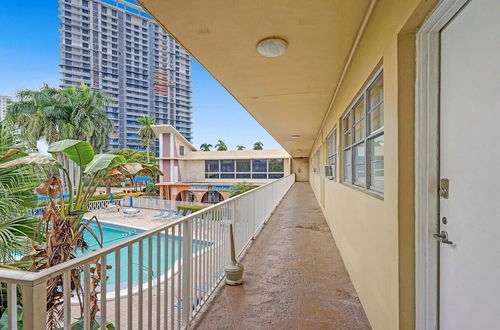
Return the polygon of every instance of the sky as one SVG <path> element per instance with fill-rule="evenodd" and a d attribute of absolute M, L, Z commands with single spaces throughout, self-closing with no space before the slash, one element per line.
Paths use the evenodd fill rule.
<path fill-rule="evenodd" d="M 14 96 L 19 89 L 37 89 L 44 83 L 54 86 L 59 86 L 59 43 L 58 20 L 58 0 L 0 0 L 0 95 L 7 95 Z M 205 142 L 215 145 L 218 139 L 223 139 L 230 149 L 235 149 L 237 145 L 243 145 L 250 149 L 255 141 L 260 141 L 264 142 L 264 149 L 276 149 L 281 147 L 248 113 L 202 66 L 193 59 L 192 77 L 193 87 L 193 144 L 198 147 Z"/>

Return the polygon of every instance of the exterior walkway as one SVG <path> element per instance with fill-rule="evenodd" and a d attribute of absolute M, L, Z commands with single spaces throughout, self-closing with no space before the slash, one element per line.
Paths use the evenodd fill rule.
<path fill-rule="evenodd" d="M 350 280 L 324 217 L 310 187 L 308 182 L 297 182 L 293 186 L 248 250 L 241 262 L 245 265 L 244 285 L 236 287 L 223 286 L 213 295 L 213 299 L 192 326 L 197 329 L 370 329 L 370 325 Z"/>

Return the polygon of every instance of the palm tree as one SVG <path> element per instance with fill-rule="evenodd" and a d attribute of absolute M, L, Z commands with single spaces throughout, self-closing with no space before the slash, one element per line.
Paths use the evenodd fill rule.
<path fill-rule="evenodd" d="M 246 148 L 246 147 L 242 145 L 238 145 L 236 146 L 237 150 L 241 151 L 239 150 L 245 150 Z"/>
<path fill-rule="evenodd" d="M 259 142 L 255 142 L 253 148 L 253 150 L 263 150 L 263 148 L 264 144 L 262 142 L 258 141 Z"/>
<path fill-rule="evenodd" d="M 203 143 L 202 145 L 201 143 L 200 149 L 203 151 L 210 151 L 210 148 L 214 146 L 211 144 Z"/>
<path fill-rule="evenodd" d="M 137 122 L 143 125 L 144 126 L 140 128 L 138 133 L 141 140 L 142 145 L 147 148 L 146 149 L 146 158 L 147 163 L 150 163 L 150 147 L 155 137 L 155 134 L 152 128 L 152 124 L 153 126 L 155 122 L 155 119 L 151 117 L 147 116 L 144 116 L 137 119 Z"/>
<path fill-rule="evenodd" d="M 217 147 L 217 151 L 227 151 L 227 147 L 224 141 L 222 140 L 218 140 L 218 142 L 215 146 L 216 149 Z"/>
<path fill-rule="evenodd" d="M 11 263 L 16 260 L 16 253 L 29 251 L 23 251 L 31 246 L 30 242 L 34 237 L 38 221 L 35 217 L 28 216 L 28 210 L 36 207 L 37 202 L 36 197 L 33 191 L 40 181 L 31 168 L 0 168 L 0 264 Z M 19 143 L 13 133 L 13 129 L 5 124 L 0 124 L 0 164 L 5 163 L 10 157 L 14 157 L 17 155 L 9 150 L 15 146 L 19 148 Z"/>
<path fill-rule="evenodd" d="M 39 91 L 29 90 L 22 90 L 17 94 L 18 102 L 14 102 L 8 109 L 6 113 L 6 120 L 19 126 L 30 145 L 34 147 L 39 139 L 44 138 L 48 144 L 64 139 L 75 139 L 89 142 L 95 149 L 99 151 L 106 147 L 109 141 L 109 135 L 115 131 L 113 123 L 107 116 L 104 110 L 111 100 L 102 92 L 89 89 L 87 85 L 83 84 L 77 87 L 68 87 L 60 89 L 52 88 L 44 84 Z"/>

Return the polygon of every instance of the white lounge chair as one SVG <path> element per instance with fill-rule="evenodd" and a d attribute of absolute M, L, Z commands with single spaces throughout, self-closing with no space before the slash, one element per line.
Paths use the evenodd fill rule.
<path fill-rule="evenodd" d="M 140 210 L 138 209 L 132 208 L 128 208 L 123 211 L 123 214 L 126 216 L 135 216 L 140 213 Z"/>

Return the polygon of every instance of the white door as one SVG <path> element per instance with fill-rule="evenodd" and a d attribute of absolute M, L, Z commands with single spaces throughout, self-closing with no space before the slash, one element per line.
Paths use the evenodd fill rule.
<path fill-rule="evenodd" d="M 440 229 L 447 232 L 449 242 L 440 243 L 439 315 L 440 329 L 448 330 L 467 329 L 500 329 L 500 0 L 472 0 L 441 30 L 440 89 L 440 178 L 449 178 L 449 195 L 447 199 L 440 196 Z"/>

